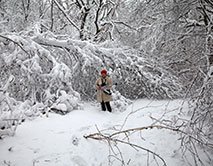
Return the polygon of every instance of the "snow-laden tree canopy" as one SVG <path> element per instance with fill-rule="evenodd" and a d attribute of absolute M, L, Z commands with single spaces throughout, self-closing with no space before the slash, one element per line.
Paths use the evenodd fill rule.
<path fill-rule="evenodd" d="M 213 87 L 213 3 L 208 0 L 158 0 L 138 1 L 116 0 L 69 0 L 65 1 L 57 0 L 0 0 L 0 7 L 0 120 L 0 128 L 10 128 L 15 120 L 23 120 L 27 117 L 32 117 L 52 110 L 64 113 L 81 107 L 82 101 L 95 100 L 95 93 L 94 84 L 102 69 L 106 69 L 113 80 L 117 85 L 113 87 L 113 106 L 119 111 L 124 111 L 126 106 L 131 103 L 130 99 L 146 98 L 153 99 L 171 99 L 180 98 L 189 99 L 191 106 L 191 121 L 186 125 L 191 135 L 196 134 L 204 140 L 206 135 L 212 137 Z"/>

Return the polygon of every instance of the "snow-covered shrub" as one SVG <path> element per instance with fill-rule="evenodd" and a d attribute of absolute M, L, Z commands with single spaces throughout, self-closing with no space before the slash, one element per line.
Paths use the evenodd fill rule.
<path fill-rule="evenodd" d="M 9 93 L 4 91 L 0 91 L 0 138 L 5 137 L 3 136 L 7 135 L 11 136 L 15 134 L 16 129 L 18 126 L 19 125 L 27 119 L 29 119 L 30 120 L 35 118 L 40 115 L 45 107 L 46 106 L 42 103 L 39 103 L 33 104 L 31 100 L 26 100 L 22 102 L 23 101 L 18 101 L 13 98 L 9 96 Z"/>
<path fill-rule="evenodd" d="M 7 90 L 10 96 L 19 101 L 31 100 L 33 105 L 39 103 L 47 104 L 49 100 L 56 101 L 58 91 L 63 90 L 67 94 L 78 94 L 72 88 L 71 80 L 72 78 L 72 72 L 70 68 L 65 64 L 56 59 L 47 49 L 38 44 L 28 37 L 23 38 L 23 37 L 16 35 L 5 35 L 5 41 L 3 38 L 2 42 L 5 42 L 7 38 L 12 40 L 3 47 L 0 47 L 0 49 L 3 53 L 1 57 L 1 73 L 0 71 L 1 79 L 0 84 L 2 87 L 6 80 L 10 75 L 14 75 L 14 81 L 10 85 Z M 74 97 L 74 101 L 77 96 L 80 101 L 80 95 L 70 95 L 69 97 Z M 51 98 L 47 97 L 47 92 Z M 22 43 L 22 46 L 18 44 L 16 43 Z M 75 105 L 73 108 L 77 108 Z M 70 109 L 72 108 L 67 105 Z M 7 52 L 4 50 L 8 50 Z"/>
<path fill-rule="evenodd" d="M 164 68 L 154 60 L 150 59 L 144 58 L 142 53 L 134 49 L 127 47 L 122 47 L 115 42 L 107 42 L 100 44 L 96 44 L 85 41 L 74 40 L 69 38 L 63 39 L 58 39 L 57 36 L 47 32 L 42 34 L 38 31 L 39 25 L 34 25 L 37 27 L 23 33 L 24 37 L 14 34 L 5 36 L 2 40 L 4 46 L 0 47 L 3 53 L 2 56 L 1 73 L 2 77 L 1 84 L 4 84 L 4 79 L 9 77 L 12 73 L 15 77 L 15 81 L 8 89 L 10 96 L 20 101 L 31 100 L 34 104 L 39 103 L 43 103 L 49 107 L 58 100 L 58 92 L 62 91 L 66 94 L 77 91 L 80 94 L 83 100 L 93 100 L 95 95 L 93 88 L 96 79 L 100 76 L 100 72 L 103 68 L 107 69 L 114 83 L 118 83 L 117 89 L 124 97 L 134 99 L 143 97 L 154 98 L 175 98 L 180 96 L 181 86 L 178 81 L 168 70 Z M 76 108 L 67 104 L 66 108 Z M 7 38 L 12 40 L 10 42 L 6 42 Z M 64 105 L 62 109 L 66 109 Z M 34 37 L 27 37 L 25 36 L 33 36 Z M 17 44 L 22 42 L 22 45 Z M 10 50 L 7 52 L 4 50 Z M 45 96 L 51 96 L 50 98 Z"/>
<path fill-rule="evenodd" d="M 18 124 L 22 121 L 22 115 L 19 110 L 17 112 L 17 108 L 19 107 L 20 102 L 18 102 L 9 96 L 8 92 L 6 92 L 2 90 L 0 90 L 0 138 L 1 138 L 5 135 L 12 135 L 14 134 Z"/>
<path fill-rule="evenodd" d="M 59 95 L 56 101 L 56 102 L 49 108 L 55 112 L 62 113 L 60 114 L 65 114 L 73 110 L 77 110 L 82 108 L 80 94 L 78 92 L 74 92 L 74 91 L 70 93 L 67 94 L 66 91 L 62 90 L 59 93 Z"/>
<path fill-rule="evenodd" d="M 79 60 L 76 64 L 77 67 L 73 70 L 73 76 L 72 83 L 73 87 L 76 91 L 80 92 L 84 99 L 89 99 L 94 98 L 94 91 L 91 90 L 96 80 L 100 76 L 100 72 L 103 68 L 107 69 L 109 74 L 112 78 L 113 82 L 118 84 L 116 89 L 123 95 L 128 98 L 134 99 L 139 98 L 147 97 L 148 98 L 176 98 L 181 96 L 181 92 L 182 88 L 180 83 L 176 77 L 159 63 L 153 59 L 144 58 L 142 54 L 133 49 L 126 47 L 121 48 L 118 44 L 111 42 L 106 42 L 99 45 L 93 44 L 86 42 L 79 42 L 74 44 L 75 47 L 78 48 L 78 53 L 77 53 Z"/>
<path fill-rule="evenodd" d="M 29 37 L 25 37 L 15 34 L 4 34 L 4 36 L 0 38 L 0 49 L 1 53 L 0 60 L 0 86 L 2 95 L 0 101 L 1 113 L 0 121 L 1 119 L 1 128 L 4 129 L 4 135 L 11 135 L 11 130 L 13 134 L 16 129 L 12 129 L 15 124 L 15 127 L 24 119 L 41 115 L 41 113 L 46 113 L 52 109 L 57 109 L 68 112 L 81 107 L 81 98 L 79 93 L 72 89 L 72 68 L 68 66 L 59 59 L 57 55 L 52 55 L 51 52 L 44 47 L 34 41 Z M 24 34 L 27 35 L 28 31 Z"/>
<path fill-rule="evenodd" d="M 125 111 L 130 104 L 132 104 L 132 101 L 128 99 L 121 95 L 119 91 L 114 90 L 114 92 L 112 94 L 113 101 L 111 103 L 111 107 L 112 105 L 113 112 L 121 112 Z"/>
<path fill-rule="evenodd" d="M 146 97 L 149 98 L 156 98 L 160 99 L 169 98 L 176 98 L 181 96 L 181 92 L 182 88 L 180 83 L 177 77 L 176 77 L 166 69 L 160 64 L 153 59 L 144 58 L 141 54 L 133 50 L 131 52 L 128 50 L 124 50 L 122 53 L 116 56 L 120 62 L 116 66 L 117 70 L 114 70 L 113 75 L 114 79 L 117 80 L 118 84 L 117 89 L 125 96 L 133 99 Z M 124 57 L 119 59 L 119 56 Z M 125 63 L 127 65 L 121 65 Z"/>

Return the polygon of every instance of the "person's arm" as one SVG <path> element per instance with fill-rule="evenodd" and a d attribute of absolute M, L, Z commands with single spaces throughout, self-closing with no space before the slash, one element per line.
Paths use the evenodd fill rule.
<path fill-rule="evenodd" d="M 99 90 L 101 90 L 101 86 L 98 85 L 99 81 L 99 79 L 98 79 L 95 84 L 94 87 L 95 88 Z"/>

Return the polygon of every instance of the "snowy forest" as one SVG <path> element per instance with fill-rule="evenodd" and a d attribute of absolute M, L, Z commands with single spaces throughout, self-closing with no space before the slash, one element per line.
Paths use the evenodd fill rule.
<path fill-rule="evenodd" d="M 101 127 L 97 126 L 81 135 L 72 138 L 72 142 L 79 147 L 80 141 L 90 141 L 94 144 L 93 150 L 101 144 L 109 144 L 106 148 L 106 161 L 84 161 L 75 158 L 75 164 L 65 163 L 70 166 L 98 166 L 111 165 L 115 166 L 124 165 L 137 166 L 135 165 L 148 166 L 160 165 L 177 166 L 168 163 L 161 153 L 139 143 L 144 139 L 139 137 L 136 143 L 130 140 L 137 137 L 132 134 L 138 133 L 138 135 L 145 130 L 165 130 L 178 136 L 180 144 L 180 159 L 185 165 L 200 166 L 209 166 L 213 164 L 213 56 L 213 0 L 208 0 L 0 0 L 0 151 L 3 142 L 16 137 L 17 130 L 26 123 L 35 121 L 40 117 L 51 118 L 51 116 L 72 116 L 71 112 L 86 111 L 84 103 L 92 103 L 98 107 L 94 85 L 102 69 L 106 69 L 113 81 L 113 99 L 112 104 L 113 112 L 109 114 L 125 115 L 122 126 L 118 129 L 113 123 L 111 129 L 106 131 Z M 142 108 L 134 109 L 125 114 L 127 108 L 135 102 L 142 99 L 149 101 L 181 101 L 178 107 L 174 110 L 175 116 L 164 116 L 156 118 L 150 116 L 152 122 L 144 126 L 136 125 L 132 128 L 123 128 L 127 120 L 142 110 Z M 140 164 L 126 156 L 121 144 L 127 144 L 129 149 L 144 151 L 146 160 Z M 2 157 L 0 152 L 0 166 L 12 166 L 17 164 Z M 142 105 L 140 107 L 152 107 L 152 104 Z M 10 147 L 8 155 L 14 151 Z M 30 164 L 38 166 L 38 161 Z"/>

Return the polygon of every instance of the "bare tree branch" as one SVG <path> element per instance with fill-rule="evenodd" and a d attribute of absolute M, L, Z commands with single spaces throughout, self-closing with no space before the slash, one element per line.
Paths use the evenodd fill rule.
<path fill-rule="evenodd" d="M 52 31 L 53 30 L 54 20 L 53 12 L 54 8 L 54 0 L 52 0 L 51 3 L 51 23 L 50 30 Z"/>
<path fill-rule="evenodd" d="M 177 132 L 181 133 L 196 141 L 196 142 L 209 147 L 213 148 L 213 144 L 208 142 L 204 142 L 193 136 L 189 134 L 184 131 L 180 130 L 179 128 L 175 128 L 167 126 L 157 125 L 150 125 L 152 126 L 148 126 L 136 128 L 129 129 L 117 132 L 114 133 L 108 136 L 101 134 L 100 136 L 100 133 L 96 133 L 85 136 L 83 137 L 87 139 L 88 138 L 92 138 L 98 140 L 103 140 L 105 138 L 109 137 L 111 138 L 120 134 L 122 134 L 138 131 L 150 129 L 156 128 L 159 129 L 166 129 Z"/>
<path fill-rule="evenodd" d="M 22 49 L 28 56 L 31 56 L 31 54 L 26 51 L 22 46 L 21 44 L 7 37 L 0 34 L 0 37 L 12 42 Z"/>
<path fill-rule="evenodd" d="M 61 6 L 57 1 L 58 0 L 53 0 L 59 9 L 64 15 L 70 23 L 72 25 L 80 32 L 82 31 L 78 28 L 78 27 L 69 17 L 66 13 Z"/>

